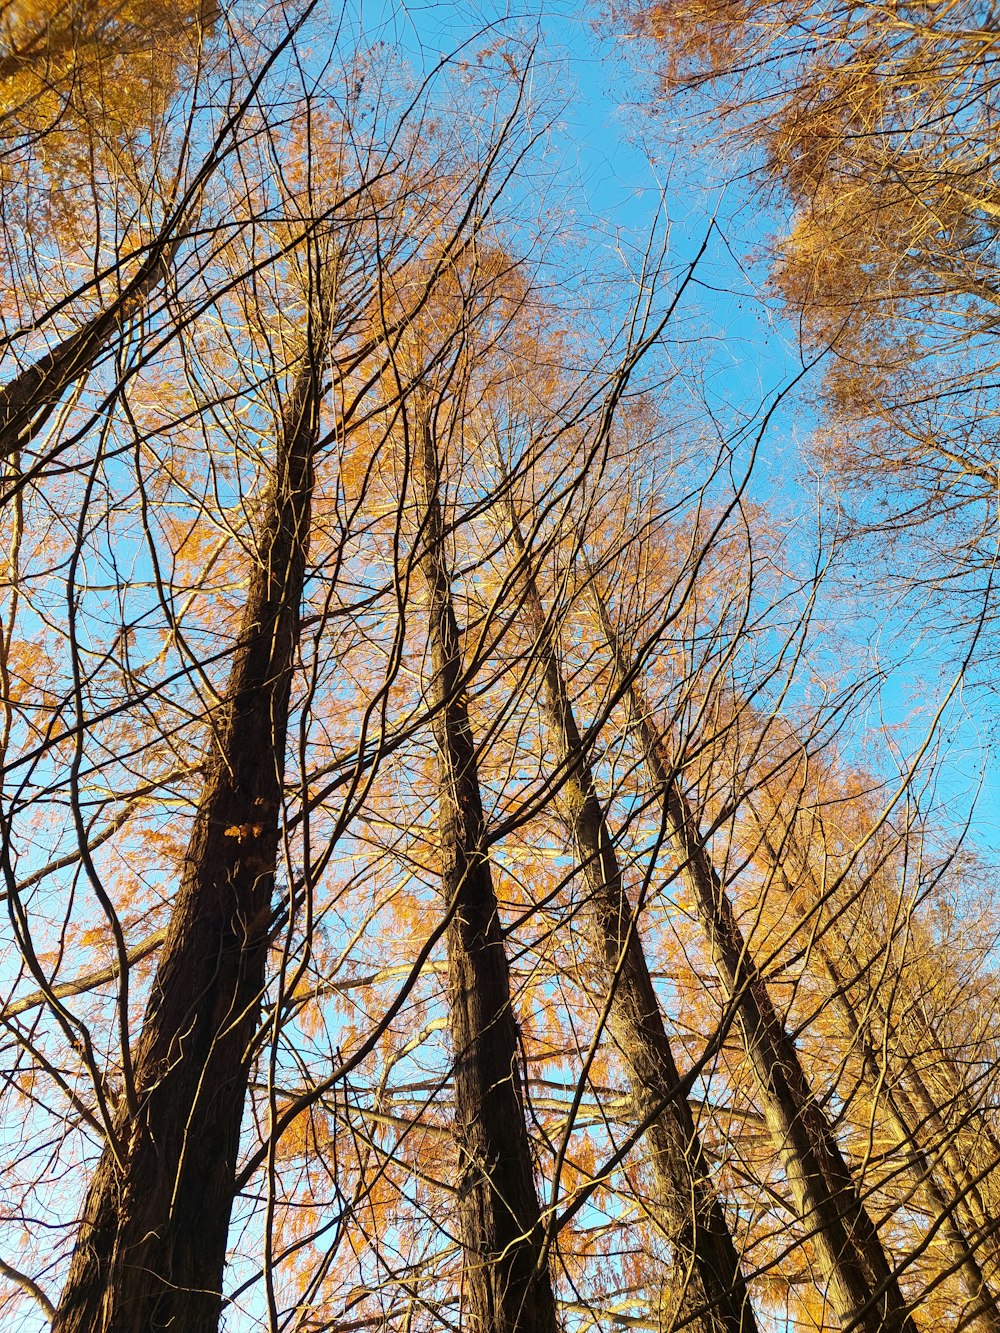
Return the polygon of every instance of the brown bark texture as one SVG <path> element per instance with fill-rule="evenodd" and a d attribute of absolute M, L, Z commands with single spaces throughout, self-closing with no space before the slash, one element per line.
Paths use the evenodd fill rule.
<path fill-rule="evenodd" d="M 860 1055 L 867 1084 L 895 1131 L 896 1139 L 907 1158 L 910 1176 L 935 1228 L 940 1232 L 950 1260 L 970 1300 L 968 1318 L 987 1333 L 1000 1333 L 1000 1304 L 994 1284 L 988 1279 L 976 1247 L 966 1232 L 993 1235 L 992 1226 L 975 1186 L 971 1184 L 960 1155 L 954 1151 L 953 1136 L 941 1123 L 937 1102 L 928 1094 L 918 1070 L 904 1058 L 902 1078 L 886 1075 L 876 1051 L 893 1046 L 880 1002 L 865 967 L 844 934 L 829 922 L 822 929 L 811 933 L 812 946 L 830 980 L 832 991 L 853 1045 Z M 794 887 L 774 843 L 762 827 L 760 843 L 798 918 L 804 918 L 804 911 L 796 905 Z M 929 1152 L 921 1142 L 924 1129 L 933 1129 L 936 1141 Z M 995 1270 L 995 1240 L 989 1241 L 987 1256 Z M 851 993 L 860 990 L 864 1022 Z M 852 970 L 848 981 L 833 950 Z"/>
<path fill-rule="evenodd" d="M 432 674 L 429 696 L 438 755 L 440 863 L 443 896 L 453 913 L 447 932 L 449 1018 L 454 1057 L 455 1128 L 460 1158 L 459 1217 L 464 1256 L 462 1327 L 472 1333 L 555 1333 L 558 1327 L 550 1275 L 542 1261 L 543 1232 L 525 1118 L 518 1061 L 518 1033 L 511 1002 L 508 966 L 488 857 L 484 848 L 484 821 L 473 734 L 469 720 L 463 662 L 446 558 L 437 448 L 429 420 L 422 421 L 416 444 L 415 471 L 421 506 L 420 568 L 428 590 L 428 629 Z"/>
<path fill-rule="evenodd" d="M 295 380 L 284 410 L 277 468 L 236 644 L 211 758 L 186 854 L 185 865 L 133 1060 L 138 1106 L 119 1108 L 115 1144 L 106 1145 L 88 1191 L 70 1269 L 53 1325 L 53 1333 L 154 1333 L 158 1330 L 216 1333 L 221 1313 L 223 1272 L 248 1074 L 248 1047 L 258 1026 L 277 855 L 288 708 L 309 531 L 313 468 L 321 392 L 321 367 L 311 356 Z"/>
<path fill-rule="evenodd" d="M 772 1004 L 767 988 L 753 961 L 727 895 L 685 797 L 666 757 L 648 710 L 626 664 L 605 606 L 598 598 L 598 608 L 650 774 L 661 797 L 667 828 L 681 858 L 681 872 L 709 941 L 713 962 L 731 1004 L 753 1076 L 761 1093 L 761 1111 L 827 1285 L 827 1296 L 842 1327 L 873 1333 L 917 1333 L 891 1265 L 827 1119 L 814 1098 L 792 1040 Z"/>
<path fill-rule="evenodd" d="M 674 1288 L 660 1312 L 665 1327 L 687 1328 L 702 1333 L 756 1333 L 757 1325 L 734 1242 L 710 1178 L 707 1160 L 680 1079 L 616 853 L 560 667 L 552 629 L 546 618 L 514 507 L 508 511 L 516 556 L 521 565 L 525 607 L 535 635 L 534 649 L 541 677 L 543 710 L 564 776 L 558 799 L 561 815 L 574 841 L 587 889 L 586 928 L 590 947 L 609 993 L 608 1029 L 626 1067 L 634 1116 L 639 1123 L 649 1123 L 645 1136 L 650 1152 L 657 1196 L 643 1202 L 674 1250 Z"/>

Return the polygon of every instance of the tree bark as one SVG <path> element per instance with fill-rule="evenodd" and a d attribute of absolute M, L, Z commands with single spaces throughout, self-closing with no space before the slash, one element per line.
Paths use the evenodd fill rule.
<path fill-rule="evenodd" d="M 88 1191 L 74 1254 L 52 1333 L 151 1333 L 155 1330 L 216 1333 L 220 1317 L 223 1272 L 248 1074 L 248 1045 L 258 1025 L 277 855 L 288 708 L 309 532 L 314 449 L 318 428 L 323 368 L 317 355 L 309 355 L 285 404 L 276 474 L 237 640 L 215 744 L 186 854 L 185 865 L 134 1057 L 137 1106 L 118 1111 L 115 1143 L 106 1146 Z"/>
<path fill-rule="evenodd" d="M 559 812 L 573 839 L 587 888 L 586 929 L 589 943 L 609 991 L 608 1030 L 627 1068 L 633 1114 L 640 1123 L 650 1123 L 646 1132 L 657 1195 L 643 1202 L 673 1249 L 676 1278 L 669 1308 L 660 1310 L 665 1327 L 687 1328 L 700 1333 L 756 1333 L 757 1325 L 733 1239 L 711 1181 L 707 1161 L 687 1098 L 678 1092 L 681 1082 L 646 961 L 635 914 L 628 898 L 610 831 L 559 665 L 555 641 L 541 601 L 515 510 L 511 504 L 508 511 L 514 545 L 521 568 L 526 611 L 533 629 L 542 690 L 541 702 L 563 779 L 558 799 Z"/>
<path fill-rule="evenodd" d="M 831 966 L 830 973 L 851 1040 L 861 1056 L 864 1071 L 876 1102 L 882 1106 L 895 1130 L 898 1143 L 907 1158 L 913 1183 L 923 1201 L 934 1226 L 939 1229 L 950 1261 L 961 1281 L 970 1300 L 969 1316 L 986 1333 L 1000 1333 L 1000 1305 L 975 1252 L 956 1217 L 956 1205 L 948 1201 L 936 1177 L 936 1169 L 924 1149 L 914 1128 L 921 1120 L 904 1087 L 895 1087 L 885 1079 L 874 1050 L 860 1023 L 853 1005 L 835 967 Z"/>
<path fill-rule="evenodd" d="M 941 1122 L 936 1102 L 929 1095 L 918 1072 L 904 1059 L 904 1082 L 885 1077 L 875 1050 L 889 1037 L 880 1003 L 849 940 L 837 929 L 836 940 L 838 954 L 852 966 L 853 979 L 848 981 L 828 944 L 825 931 L 814 932 L 811 943 L 828 976 L 851 1041 L 861 1056 L 862 1066 L 874 1098 L 882 1106 L 895 1129 L 899 1145 L 908 1160 L 911 1178 L 935 1226 L 939 1229 L 952 1264 L 971 1300 L 969 1317 L 989 1333 L 1000 1333 L 1000 1302 L 957 1215 L 980 1205 L 974 1225 L 989 1229 L 990 1223 L 977 1192 L 956 1179 L 948 1165 L 957 1166 L 965 1177 L 961 1156 L 954 1153 L 950 1135 Z M 796 906 L 793 886 L 773 843 L 758 819 L 762 845 L 772 870 L 779 876 L 793 911 L 802 918 L 803 910 Z M 849 992 L 861 985 L 869 1024 L 877 1017 L 881 1027 L 870 1040 Z M 932 1162 L 921 1141 L 920 1124 L 940 1125 L 937 1163 Z M 956 1201 L 950 1203 L 937 1177 L 941 1176 Z"/>
<path fill-rule="evenodd" d="M 173 236 L 162 234 L 151 245 L 147 255 L 119 297 L 0 388 L 0 460 L 14 456 L 40 434 L 66 389 L 90 372 L 107 343 L 127 316 L 145 302 L 151 292 L 163 279 L 170 265 L 177 242 Z"/>
<path fill-rule="evenodd" d="M 421 511 L 420 569 L 428 589 L 428 633 L 432 671 L 429 698 L 438 757 L 440 859 L 443 896 L 454 913 L 447 931 L 449 1017 L 455 1061 L 454 1080 L 457 1137 L 460 1160 L 459 1217 L 465 1261 L 463 1284 L 466 1328 L 472 1333 L 557 1333 L 557 1324 L 550 1275 L 542 1263 L 543 1235 L 524 1112 L 517 1054 L 518 1032 L 511 1004 L 508 966 L 488 857 L 484 849 L 484 823 L 474 741 L 468 714 L 460 639 L 452 601 L 439 490 L 440 482 L 436 444 L 430 421 L 419 421 L 414 464 Z"/>
<path fill-rule="evenodd" d="M 666 825 L 681 859 L 681 874 L 696 907 L 711 948 L 713 962 L 733 1009 L 750 1067 L 761 1094 L 761 1109 L 793 1195 L 800 1219 L 808 1231 L 827 1286 L 827 1296 L 842 1326 L 871 1333 L 916 1333 L 916 1328 L 877 1232 L 867 1212 L 831 1127 L 814 1099 L 793 1042 L 773 1006 L 767 988 L 752 959 L 729 900 L 686 799 L 666 757 L 649 712 L 626 663 L 604 602 L 595 592 L 598 611 L 650 775 L 662 801 Z"/>

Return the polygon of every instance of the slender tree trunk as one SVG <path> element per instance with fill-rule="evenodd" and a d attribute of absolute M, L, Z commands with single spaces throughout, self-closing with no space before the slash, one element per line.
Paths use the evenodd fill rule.
<path fill-rule="evenodd" d="M 939 1185 L 935 1167 L 924 1150 L 913 1127 L 920 1123 L 920 1117 L 903 1086 L 895 1087 L 885 1079 L 874 1050 L 858 1019 L 855 1009 L 834 968 L 831 977 L 851 1041 L 860 1054 L 864 1071 L 876 1106 L 881 1106 L 895 1130 L 897 1141 L 908 1162 L 913 1183 L 922 1199 L 933 1224 L 940 1232 L 950 1261 L 961 1281 L 970 1300 L 970 1316 L 985 1333 L 1000 1333 L 1000 1306 L 974 1251 L 956 1218 L 956 1204 L 950 1203 Z"/>
<path fill-rule="evenodd" d="M 549 1273 L 541 1263 L 543 1234 L 525 1120 L 517 1054 L 518 1034 L 511 1003 L 508 967 L 488 857 L 484 849 L 484 823 L 474 741 L 468 715 L 459 632 L 452 601 L 440 499 L 437 448 L 429 419 L 419 423 L 414 467 L 421 504 L 421 572 L 428 588 L 428 631 L 432 668 L 430 699 L 438 758 L 440 855 L 443 895 L 454 911 L 447 933 L 450 1028 L 455 1058 L 456 1133 L 460 1158 L 459 1216 L 465 1259 L 463 1282 L 466 1327 L 472 1333 L 557 1333 L 555 1306 Z"/>
<path fill-rule="evenodd" d="M 277 854 L 287 719 L 306 555 L 322 375 L 319 357 L 310 355 L 286 402 L 275 480 L 240 627 L 215 746 L 187 850 L 185 866 L 135 1053 L 136 1106 L 118 1113 L 116 1143 L 106 1146 L 89 1189 L 70 1270 L 53 1325 L 53 1333 L 217 1333 L 223 1274 L 248 1073 L 248 1046 L 258 1024 Z"/>
<path fill-rule="evenodd" d="M 749 1064 L 761 1094 L 761 1110 L 826 1281 L 828 1298 L 842 1326 L 880 1333 L 885 1330 L 917 1333 L 876 1229 L 867 1212 L 835 1136 L 809 1086 L 793 1042 L 773 1006 L 765 984 L 753 962 L 725 889 L 716 871 L 686 799 L 662 751 L 661 741 L 626 663 L 604 602 L 595 594 L 598 610 L 651 777 L 661 797 L 667 827 L 681 857 L 681 874 L 692 897 L 710 945 L 714 965 L 732 1004 Z"/>
<path fill-rule="evenodd" d="M 66 390 L 90 372 L 107 344 L 129 314 L 145 302 L 155 287 L 163 280 L 172 260 L 177 241 L 169 235 L 161 235 L 153 243 L 138 270 L 117 299 L 0 388 L 0 459 L 14 456 L 41 432 Z"/>
<path fill-rule="evenodd" d="M 915 1066 L 911 1058 L 904 1057 L 903 1069 L 906 1089 L 913 1106 L 912 1120 L 915 1125 L 926 1125 L 933 1135 L 942 1175 L 955 1202 L 955 1210 L 963 1216 L 973 1235 L 981 1238 L 975 1243 L 983 1250 L 996 1301 L 996 1289 L 1000 1268 L 1000 1258 L 997 1253 L 997 1218 L 983 1189 L 981 1170 L 964 1155 L 960 1138 L 946 1123 L 938 1101 L 932 1095 L 921 1072 Z M 997 1169 L 1000 1159 L 995 1157 L 991 1171 Z M 948 1056 L 942 1052 L 942 1060 Z"/>
<path fill-rule="evenodd" d="M 849 992 L 857 985 L 863 986 L 868 1023 L 881 1016 L 881 1007 L 849 940 L 838 929 L 836 944 L 838 955 L 850 964 L 855 977 L 847 981 L 823 931 L 813 936 L 812 945 L 829 977 L 836 1003 L 844 1019 L 850 1040 L 861 1056 L 863 1069 L 876 1104 L 881 1105 L 895 1129 L 897 1140 L 908 1161 L 912 1179 L 935 1226 L 939 1229 L 950 1259 L 971 1301 L 970 1317 L 989 1333 L 1000 1333 L 1000 1303 L 957 1216 L 968 1206 L 975 1207 L 974 1191 L 966 1190 L 949 1170 L 949 1159 L 965 1173 L 960 1157 L 949 1150 L 951 1137 L 944 1126 L 940 1125 L 941 1141 L 933 1164 L 921 1143 L 920 1124 L 941 1124 L 937 1104 L 927 1092 L 917 1072 L 904 1062 L 905 1082 L 895 1084 L 884 1076 L 876 1051 L 888 1035 L 883 1021 L 881 1030 L 870 1040 Z M 792 884 L 773 843 L 758 819 L 762 845 L 772 870 L 779 876 L 791 907 L 798 917 L 805 918 L 802 909 L 796 905 Z M 950 1203 L 938 1180 L 941 1174 L 955 1201 Z M 978 1224 L 988 1220 L 982 1211 Z M 956 1200 L 959 1194 L 965 1196 L 961 1205 Z M 913 1100 L 905 1084 L 912 1085 Z"/>
<path fill-rule="evenodd" d="M 587 888 L 586 925 L 588 941 L 609 989 L 608 1028 L 627 1068 L 633 1113 L 640 1123 L 650 1123 L 646 1132 L 657 1195 L 644 1203 L 673 1248 L 676 1278 L 669 1309 L 660 1311 L 665 1328 L 681 1327 L 703 1333 L 756 1333 L 756 1322 L 734 1243 L 710 1179 L 706 1158 L 687 1099 L 679 1093 L 680 1079 L 615 850 L 560 668 L 554 638 L 545 615 L 515 510 L 511 504 L 508 511 L 514 545 L 521 568 L 525 607 L 535 634 L 535 651 L 541 679 L 543 712 L 554 741 L 559 767 L 565 774 L 558 800 L 561 815 L 573 839 Z"/>
<path fill-rule="evenodd" d="M 922 1001 L 918 997 L 915 1018 L 920 1030 L 912 1034 L 914 1047 L 928 1047 L 934 1075 L 944 1084 L 949 1106 L 958 1123 L 948 1126 L 941 1096 L 934 1096 L 911 1050 L 904 1053 L 906 1082 L 910 1095 L 920 1108 L 920 1117 L 933 1129 L 941 1148 L 941 1159 L 953 1183 L 952 1190 L 976 1231 L 983 1237 L 990 1275 L 995 1289 L 1000 1266 L 997 1250 L 996 1211 L 991 1205 L 988 1180 L 982 1174 L 985 1164 L 990 1175 L 1000 1167 L 1000 1145 L 987 1118 L 978 1115 L 959 1071 L 955 1067 L 953 1053 L 945 1048 Z M 978 1119 L 974 1133 L 977 1144 L 962 1141 L 962 1126 Z M 890 1020 L 884 1006 L 873 996 L 882 1023 L 887 1025 Z M 984 1164 L 983 1145 L 989 1155 Z"/>

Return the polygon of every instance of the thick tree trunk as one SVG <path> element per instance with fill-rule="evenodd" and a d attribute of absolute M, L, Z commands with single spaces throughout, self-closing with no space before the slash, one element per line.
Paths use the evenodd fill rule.
<path fill-rule="evenodd" d="M 970 1204 L 974 1210 L 976 1191 L 953 1177 L 948 1162 L 965 1173 L 961 1157 L 952 1151 L 950 1133 L 940 1124 L 939 1140 L 934 1149 L 937 1160 L 932 1162 L 921 1141 L 920 1126 L 940 1123 L 937 1105 L 927 1092 L 917 1071 L 904 1061 L 904 1081 L 886 1077 L 875 1051 L 888 1045 L 889 1034 L 882 1019 L 882 1009 L 851 944 L 840 931 L 836 931 L 836 952 L 851 968 L 854 977 L 848 981 L 831 948 L 827 931 L 811 932 L 811 944 L 831 982 L 835 1002 L 842 1015 L 850 1041 L 861 1057 L 864 1073 L 873 1097 L 895 1129 L 897 1140 L 908 1161 L 911 1178 L 935 1227 L 939 1230 L 951 1262 L 970 1299 L 969 1318 L 987 1333 L 1000 1333 L 1000 1303 L 958 1218 Z M 793 911 L 802 919 L 804 912 L 796 904 L 792 883 L 767 832 L 759 824 L 763 848 L 773 871 L 779 876 Z M 860 1019 L 850 991 L 862 987 L 865 1024 Z M 983 1211 L 973 1226 L 990 1225 Z M 880 1025 L 870 1039 L 866 1028 L 874 1023 Z M 952 1198 L 950 1202 L 938 1179 L 942 1178 Z"/>
<path fill-rule="evenodd" d="M 586 926 L 589 943 L 609 991 L 608 1028 L 627 1068 L 633 1112 L 638 1121 L 650 1125 L 646 1132 L 657 1195 L 643 1202 L 674 1250 L 675 1278 L 668 1306 L 660 1310 L 664 1328 L 681 1327 L 701 1333 L 756 1333 L 756 1323 L 738 1254 L 710 1178 L 706 1158 L 687 1099 L 678 1092 L 680 1080 L 612 840 L 559 665 L 555 642 L 543 608 L 513 506 L 508 510 L 514 544 L 521 567 L 526 612 L 532 624 L 542 689 L 542 707 L 564 777 L 557 804 L 576 847 L 587 889 Z"/>
<path fill-rule="evenodd" d="M 134 1076 L 138 1104 L 132 1113 L 123 1105 L 117 1120 L 117 1144 L 106 1146 L 89 1189 L 70 1270 L 53 1325 L 53 1333 L 152 1333 L 156 1330 L 216 1333 L 220 1317 L 222 1281 L 248 1072 L 248 1043 L 257 1029 L 277 854 L 287 718 L 310 519 L 314 445 L 318 426 L 321 368 L 313 359 L 299 375 L 285 409 L 277 472 L 239 632 L 214 749 L 190 839 L 184 870 L 135 1053 Z"/>
<path fill-rule="evenodd" d="M 681 788 L 662 752 L 661 740 L 625 662 L 606 609 L 598 597 L 598 609 L 651 777 L 661 796 L 666 824 L 681 858 L 681 872 L 707 936 L 715 966 L 734 1011 L 749 1065 L 761 1092 L 761 1110 L 827 1285 L 827 1296 L 842 1326 L 874 1332 L 917 1333 L 878 1234 L 866 1211 L 850 1171 L 824 1113 L 814 1099 L 793 1042 L 773 1006 L 765 984 L 756 969 L 730 903 Z"/>
<path fill-rule="evenodd" d="M 414 463 L 421 503 L 421 570 L 428 589 L 428 631 L 432 669 L 430 693 L 439 772 L 439 822 L 442 891 L 454 913 L 447 932 L 449 1013 L 455 1066 L 456 1133 L 460 1157 L 459 1218 L 465 1258 L 463 1327 L 474 1333 L 556 1333 L 557 1325 L 550 1275 L 541 1260 L 543 1235 L 525 1120 L 517 1053 L 518 1035 L 511 1004 L 508 965 L 488 858 L 483 848 L 484 828 L 474 740 L 469 722 L 459 633 L 452 600 L 440 501 L 437 450 L 427 421 L 420 423 Z"/>

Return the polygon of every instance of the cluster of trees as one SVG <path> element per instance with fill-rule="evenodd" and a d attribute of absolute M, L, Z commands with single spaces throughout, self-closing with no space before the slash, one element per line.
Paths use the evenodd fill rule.
<path fill-rule="evenodd" d="M 918 577 L 950 627 L 991 621 L 996 554 L 996 355 L 998 176 L 996 121 L 999 61 L 997 7 L 975 0 L 952 3 L 744 3 L 740 0 L 665 1 L 635 8 L 627 22 L 661 51 L 664 93 L 688 99 L 752 170 L 757 186 L 792 212 L 789 226 L 776 229 L 771 258 L 774 291 L 794 319 L 810 352 L 826 351 L 825 416 L 817 451 L 850 504 L 856 530 L 900 542 L 907 583 Z"/>
<path fill-rule="evenodd" d="M 628 280 L 601 273 L 596 251 L 579 282 L 542 199 L 551 127 L 524 32 L 495 26 L 421 80 L 386 44 L 351 39 L 352 17 L 314 0 L 281 8 L 81 4 L 9 6 L 0 68 L 5 366 L 0 398 L 0 867 L 4 905 L 0 1314 L 6 1327 L 67 1333 L 468 1329 L 472 1333 L 574 1333 L 591 1328 L 746 1333 L 782 1328 L 1000 1333 L 1000 1032 L 993 1003 L 996 925 L 985 866 L 937 805 L 939 714 L 912 756 L 892 769 L 851 759 L 876 679 L 831 679 L 813 629 L 829 559 L 792 543 L 754 491 L 753 456 L 769 420 L 730 435 L 675 372 L 673 325 L 702 259 L 672 270 L 658 225 Z M 977 440 L 911 439 L 912 404 L 851 362 L 849 349 L 875 348 L 883 372 L 912 344 L 917 378 L 987 343 L 986 294 L 942 281 L 944 235 L 894 193 L 852 156 L 852 135 L 809 168 L 803 128 L 782 180 L 820 201 L 781 252 L 778 281 L 817 338 L 832 344 L 830 393 L 873 450 L 909 448 L 906 485 L 973 456 Z M 758 59 L 770 100 L 745 129 L 774 148 L 809 99 L 780 96 L 819 20 L 831 51 L 866 51 L 884 17 L 900 106 L 939 27 L 936 10 L 817 13 L 704 2 L 633 16 L 669 53 L 668 79 L 733 89 Z M 940 194 L 955 203 L 962 168 L 934 140 L 988 114 L 989 93 L 975 85 L 914 149 L 891 124 L 867 155 L 940 157 Z M 855 169 L 879 222 L 863 248 L 841 179 Z M 808 281 L 809 228 L 837 211 L 844 245 L 816 245 L 827 267 Z M 963 205 L 988 252 L 987 166 Z M 906 330 L 926 307 L 956 334 L 946 348 Z M 949 482 L 918 512 L 933 529 L 963 493 Z M 975 569 L 992 531 L 963 536 Z M 892 264 L 886 237 L 906 234 L 905 264 Z"/>

